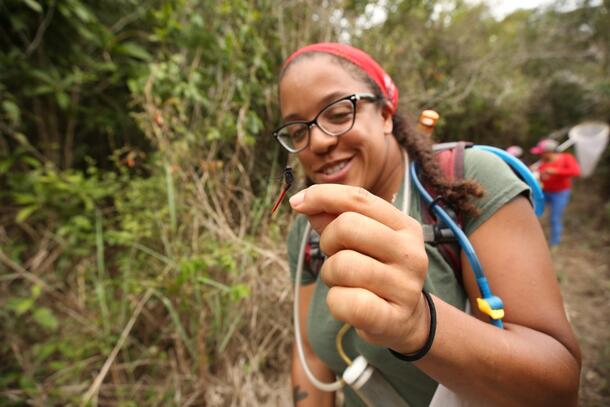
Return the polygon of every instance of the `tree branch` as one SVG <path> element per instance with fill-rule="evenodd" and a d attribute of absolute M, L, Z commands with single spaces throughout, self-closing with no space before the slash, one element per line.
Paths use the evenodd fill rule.
<path fill-rule="evenodd" d="M 52 1 L 49 7 L 49 9 L 42 22 L 38 28 L 35 36 L 33 40 L 29 45 L 26 50 L 26 56 L 30 56 L 38 47 L 42 41 L 44 34 L 49 26 L 54 14 L 55 6 L 55 1 Z"/>

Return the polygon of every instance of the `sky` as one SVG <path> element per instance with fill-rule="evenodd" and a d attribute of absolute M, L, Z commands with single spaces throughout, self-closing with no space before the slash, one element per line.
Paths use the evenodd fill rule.
<path fill-rule="evenodd" d="M 555 0 L 484 0 L 481 2 L 488 4 L 490 7 L 491 12 L 497 19 L 501 19 L 518 9 L 531 9 L 540 7 L 543 8 L 555 4 L 559 4 L 561 5 L 560 9 L 565 10 L 569 10 L 576 7 L 580 1 L 576 0 L 565 0 L 561 1 Z M 474 3 L 479 1 L 474 0 L 470 0 Z M 598 0 L 592 3 L 599 3 Z"/>
<path fill-rule="evenodd" d="M 511 13 L 519 9 L 545 8 L 551 6 L 566 11 L 576 8 L 579 3 L 582 3 L 582 0 L 468 0 L 471 4 L 484 3 L 489 6 L 491 14 L 499 21 Z M 387 2 L 384 0 L 378 0 L 379 7 L 372 4 L 367 5 L 367 17 L 363 17 L 362 26 L 372 26 L 383 22 L 386 18 L 386 12 L 382 6 Z M 594 0 L 591 4 L 598 4 L 603 0 Z"/>
<path fill-rule="evenodd" d="M 497 20 L 501 20 L 508 15 L 519 9 L 523 9 L 546 8 L 551 6 L 556 9 L 564 11 L 568 11 L 577 8 L 584 0 L 466 0 L 472 4 L 483 3 L 488 4 L 491 15 Z M 387 16 L 385 9 L 386 0 L 378 0 L 377 4 L 373 3 L 366 6 L 366 15 L 360 17 L 357 25 L 363 28 L 367 28 L 384 22 Z M 589 5 L 596 5 L 600 4 L 602 0 L 591 0 Z M 349 34 L 344 32 L 345 36 L 340 38 L 344 41 L 349 42 Z M 336 16 L 337 20 L 341 23 L 342 14 L 339 11 Z M 437 5 L 438 9 L 434 12 L 440 12 L 443 8 L 442 3 Z"/>

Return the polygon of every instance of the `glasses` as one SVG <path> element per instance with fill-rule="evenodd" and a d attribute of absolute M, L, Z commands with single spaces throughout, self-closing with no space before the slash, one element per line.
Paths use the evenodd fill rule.
<path fill-rule="evenodd" d="M 329 136 L 338 137 L 346 133 L 351 130 L 355 122 L 356 114 L 356 108 L 358 100 L 365 100 L 374 101 L 378 99 L 375 95 L 368 93 L 357 93 L 338 99 L 327 105 L 310 121 L 296 121 L 287 123 L 274 130 L 273 135 L 280 143 L 285 148 L 290 152 L 294 153 L 304 150 L 309 144 L 310 140 L 311 128 L 315 125 L 323 132 Z"/>

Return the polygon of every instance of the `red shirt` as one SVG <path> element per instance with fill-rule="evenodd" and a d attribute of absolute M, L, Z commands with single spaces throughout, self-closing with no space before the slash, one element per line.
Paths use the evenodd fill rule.
<path fill-rule="evenodd" d="M 544 190 L 550 192 L 557 192 L 572 188 L 571 178 L 580 175 L 580 168 L 578 163 L 572 155 L 567 153 L 558 153 L 554 160 L 547 162 L 543 161 L 539 168 L 540 178 Z M 548 170 L 552 171 L 554 173 L 547 173 Z"/>

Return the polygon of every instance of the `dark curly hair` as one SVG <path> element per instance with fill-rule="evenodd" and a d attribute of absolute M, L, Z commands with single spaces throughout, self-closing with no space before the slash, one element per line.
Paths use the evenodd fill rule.
<path fill-rule="evenodd" d="M 432 141 L 429 137 L 418 132 L 410 120 L 398 111 L 392 116 L 393 126 L 393 135 L 398 142 L 407 152 L 410 159 L 416 162 L 420 170 L 419 174 L 422 182 L 437 195 L 442 196 L 445 203 L 454 210 L 465 215 L 475 216 L 480 213 L 476 205 L 476 200 L 484 195 L 484 190 L 476 181 L 463 179 L 450 181 L 445 175 L 439 165 L 432 147 Z M 381 109 L 386 102 L 383 94 L 377 84 L 361 69 L 349 61 L 331 54 L 318 52 L 311 52 L 302 54 L 290 61 L 288 65 L 284 66 L 280 74 L 280 82 L 287 70 L 297 61 L 319 54 L 327 56 L 333 61 L 341 65 L 357 79 L 366 83 L 374 95 L 378 97 L 377 104 Z"/>

